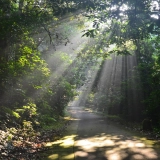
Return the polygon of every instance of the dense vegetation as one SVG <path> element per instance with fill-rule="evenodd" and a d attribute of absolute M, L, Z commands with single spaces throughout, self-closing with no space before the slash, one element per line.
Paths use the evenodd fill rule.
<path fill-rule="evenodd" d="M 106 109 L 111 114 L 116 114 L 122 117 L 131 121 L 141 121 L 145 118 L 151 119 L 154 125 L 159 129 L 160 121 L 160 114 L 159 87 L 159 77 L 160 79 L 159 70 L 159 61 L 160 57 L 159 53 L 160 41 L 159 34 L 160 36 L 160 14 L 159 1 L 139 1 L 125 0 L 123 1 L 116 0 L 112 1 L 104 1 L 96 2 L 96 5 L 94 7 L 90 7 L 90 11 L 87 16 L 93 20 L 93 28 L 86 31 L 85 35 L 88 36 L 94 37 L 105 27 L 102 32 L 103 36 L 100 40 L 99 52 L 103 55 L 108 55 L 114 53 L 121 55 L 126 55 L 123 58 L 124 70 L 124 75 L 122 79 L 121 95 L 116 93 L 118 93 L 114 86 L 111 87 L 113 92 L 111 98 L 108 98 L 110 91 L 106 89 L 105 94 L 99 96 L 102 100 L 99 102 L 104 111 Z M 133 68 L 134 76 L 128 77 L 131 71 L 127 71 L 127 56 L 136 54 L 136 59 L 137 65 Z M 135 97 L 129 93 L 134 91 L 139 96 L 135 100 L 139 101 L 139 105 L 134 106 L 132 101 Z M 116 44 L 116 46 L 113 50 L 109 51 L 105 50 L 106 46 L 111 46 L 109 45 Z M 108 110 L 104 104 L 109 102 L 110 100 Z M 98 83 L 95 83 L 94 90 Z M 136 83 L 131 83 L 131 81 L 136 81 Z"/>
<path fill-rule="evenodd" d="M 69 41 L 70 34 L 74 32 L 74 28 L 83 27 L 83 21 L 79 21 L 74 22 L 74 15 L 70 14 L 70 12 L 75 12 L 78 8 L 82 8 L 83 4 L 78 2 L 74 3 L 65 3 L 65 1 L 40 1 L 30 0 L 10 1 L 2 0 L 0 3 L 0 19 L 1 23 L 0 28 L 0 49 L 1 53 L 0 58 L 0 106 L 1 110 L 0 115 L 0 146 L 1 144 L 0 152 L 1 154 L 0 159 L 11 158 L 10 153 L 15 155 L 24 152 L 24 156 L 29 156 L 26 153 L 30 152 L 30 149 L 25 150 L 26 147 L 34 148 L 33 144 L 37 146 L 45 136 L 44 141 L 48 139 L 46 135 L 54 134 L 56 132 L 62 129 L 65 122 L 62 117 L 65 115 L 65 109 L 68 103 L 77 93 L 75 92 L 77 87 L 83 85 L 85 78 L 85 69 L 88 65 L 88 62 L 83 63 L 87 56 L 79 56 L 79 59 L 75 59 L 75 60 L 65 53 L 61 52 L 56 52 L 56 44 L 66 46 Z M 72 27 L 64 23 L 72 18 L 73 20 Z M 43 43 L 47 43 L 45 49 L 42 49 Z M 20 144 L 16 144 L 13 148 L 13 141 L 16 141 Z M 26 141 L 34 142 L 28 146 Z M 54 52 L 48 52 L 51 48 Z M 60 21 L 64 21 L 62 25 Z M 47 131 L 45 130 L 51 130 L 51 132 Z M 80 55 L 82 53 L 76 53 Z M 69 18 L 65 20 L 68 16 Z"/>
<path fill-rule="evenodd" d="M 35 129 L 40 127 L 45 128 L 59 121 L 60 116 L 64 116 L 64 109 L 69 101 L 75 94 L 74 90 L 76 85 L 80 85 L 81 81 L 80 77 L 83 73 L 78 72 L 85 66 L 85 63 L 82 67 L 82 62 L 72 64 L 72 70 L 70 70 L 73 76 L 67 77 L 63 76 L 59 76 L 60 73 L 53 74 L 61 64 L 65 63 L 64 68 L 70 65 L 72 61 L 68 55 L 61 53 L 54 55 L 46 55 L 47 51 L 39 53 L 38 49 L 39 45 L 43 42 L 43 38 L 37 38 L 36 35 L 46 32 L 48 35 L 51 46 L 55 47 L 55 41 L 66 44 L 68 41 L 67 37 L 61 33 L 61 35 L 54 32 L 54 28 L 59 24 L 55 16 L 60 16 L 63 4 L 61 4 L 49 1 L 38 2 L 32 1 L 1 1 L 0 17 L 1 21 L 1 34 L 0 42 L 1 47 L 0 70 L 0 104 L 1 108 L 0 119 L 0 123 L 1 129 L 5 130 L 10 127 L 21 128 L 28 126 L 31 126 Z M 50 58 L 56 59 L 56 63 L 49 65 L 46 60 Z M 59 10 L 53 10 L 54 6 L 59 4 Z M 49 27 L 52 27 L 52 33 L 50 32 Z M 66 10 L 69 8 L 66 5 Z M 58 36 L 62 38 L 57 39 Z M 54 24 L 51 26 L 50 23 Z"/>
<path fill-rule="evenodd" d="M 159 1 L 133 0 L 110 0 L 106 1 L 92 0 L 36 0 L 0 0 L 0 49 L 1 53 L 0 58 L 0 105 L 1 109 L 0 116 L 0 130 L 6 130 L 12 128 L 16 134 L 18 128 L 27 129 L 48 128 L 59 121 L 64 116 L 65 108 L 70 100 L 76 95 L 75 89 L 84 84 L 86 67 L 95 65 L 97 59 L 101 59 L 101 65 L 94 83 L 88 104 L 94 101 L 101 111 L 114 115 L 118 115 L 128 120 L 141 122 L 145 118 L 153 119 L 152 120 L 156 130 L 160 125 L 160 67 L 160 12 Z M 36 35 L 46 32 L 49 38 L 49 43 L 56 48 L 56 42 L 62 43 L 66 46 L 69 41 L 67 36 L 56 32 L 55 29 L 60 23 L 60 19 L 72 12 L 72 14 L 81 9 L 86 10 L 85 16 L 93 21 L 93 28 L 84 30 L 84 36 L 95 38 L 96 43 L 93 44 L 92 49 L 86 48 L 83 52 L 88 54 L 79 53 L 78 59 L 72 61 L 69 56 L 62 53 L 46 56 L 45 52 L 38 51 L 38 47 L 43 40 L 36 38 Z M 95 93 L 98 86 L 98 82 L 105 59 L 112 54 L 124 55 L 123 59 L 125 64 L 125 58 L 131 54 L 135 54 L 137 59 L 137 65 L 134 72 L 138 73 L 128 79 L 124 75 L 121 85 L 121 95 L 115 86 L 110 87 L 114 90 L 109 98 L 108 89 L 104 89 L 104 93 L 96 97 Z M 128 98 L 128 93 L 133 89 L 133 85 L 135 85 L 134 89 L 142 98 L 138 99 L 139 103 L 133 110 L 133 105 L 129 105 Z M 65 62 L 64 66 L 67 70 L 59 76 L 56 72 L 57 64 L 60 65 Z M 47 60 L 54 55 L 57 61 L 54 65 L 50 65 Z M 137 79 L 137 85 L 133 84 L 131 89 L 131 78 Z M 106 48 L 114 44 L 114 49 L 107 51 Z"/>
<path fill-rule="evenodd" d="M 50 44 L 55 47 L 55 41 L 59 41 L 59 43 L 66 43 L 69 41 L 66 35 L 55 33 L 55 29 L 59 24 L 58 19 L 66 13 L 72 12 L 81 7 L 82 3 L 77 2 L 73 3 L 62 1 L 40 1 L 24 0 L 16 1 L 1 1 L 0 16 L 1 25 L 0 28 L 0 46 L 1 50 L 0 67 L 0 103 L 1 109 L 0 118 L 1 128 L 23 126 L 27 123 L 32 123 L 33 127 L 44 126 L 44 127 L 58 120 L 60 116 L 64 116 L 64 109 L 69 100 L 75 95 L 73 89 L 76 87 L 73 87 L 82 81 L 78 79 L 78 69 L 75 69 L 76 76 L 71 80 L 65 76 L 56 78 L 58 76 L 54 74 L 54 80 L 52 73 L 57 69 L 57 64 L 51 65 L 47 64 L 47 59 L 49 56 L 53 57 L 53 55 L 47 55 L 44 53 L 38 51 L 38 47 L 43 42 L 43 38 L 36 38 L 36 35 L 46 32 L 48 35 Z M 70 58 L 63 54 L 58 54 L 53 58 L 57 59 L 57 63 L 61 64 L 65 61 L 68 65 L 72 62 Z M 80 66 L 78 62 L 76 68 Z M 74 80 L 77 75 L 77 81 Z M 52 31 L 49 30 L 52 26 Z"/>

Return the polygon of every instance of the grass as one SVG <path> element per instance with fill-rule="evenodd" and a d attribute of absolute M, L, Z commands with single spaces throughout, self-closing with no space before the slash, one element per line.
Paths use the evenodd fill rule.
<path fill-rule="evenodd" d="M 61 117 L 56 121 L 54 122 L 49 125 L 43 126 L 43 129 L 46 130 L 59 130 L 63 128 L 69 123 L 70 119 L 70 117 Z"/>

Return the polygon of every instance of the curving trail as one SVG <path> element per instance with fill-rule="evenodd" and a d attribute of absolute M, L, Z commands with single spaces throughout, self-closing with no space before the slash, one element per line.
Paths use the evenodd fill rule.
<path fill-rule="evenodd" d="M 56 141 L 47 143 L 46 146 L 51 149 L 42 154 L 41 159 L 46 160 L 160 160 L 160 151 L 158 151 L 159 147 L 158 143 L 155 141 L 148 140 L 144 137 L 140 136 L 135 133 L 132 133 L 125 129 L 111 122 L 106 118 L 102 115 L 85 108 L 85 101 L 87 97 L 91 90 L 95 77 L 97 73 L 93 73 L 90 79 L 88 74 L 88 79 L 84 85 L 79 89 L 80 95 L 72 102 L 71 102 L 67 108 L 67 110 L 71 117 L 71 122 L 66 131 L 64 136 L 60 139 Z M 105 62 L 101 77 L 99 79 L 99 88 L 98 92 L 103 92 L 105 87 L 109 90 L 111 85 L 113 85 L 117 88 L 121 86 L 121 81 L 130 76 L 131 76 L 132 72 L 128 72 L 136 65 L 136 58 L 131 56 L 127 58 L 121 57 L 122 56 L 117 57 L 113 55 L 112 60 L 108 60 Z M 70 43 L 68 43 L 66 47 L 63 43 L 63 45 L 57 45 L 56 51 L 52 49 L 48 51 L 49 53 L 60 52 L 64 52 L 73 57 L 73 59 L 76 58 L 76 53 L 83 49 L 88 43 L 88 39 L 86 38 L 81 39 L 81 32 L 77 32 L 74 36 L 70 38 Z M 141 96 L 134 94 L 134 87 L 132 93 L 128 94 L 128 105 L 130 102 L 134 106 L 130 112 L 131 113 L 137 114 L 136 107 L 140 104 L 137 104 L 137 97 Z M 64 68 L 62 64 L 62 67 L 58 65 L 57 71 L 61 75 L 65 71 L 60 69 Z M 55 61 L 52 59 L 48 59 L 50 65 Z"/>
<path fill-rule="evenodd" d="M 103 116 L 81 106 L 81 100 L 85 98 L 83 96 L 87 94 L 88 90 L 85 89 L 90 87 L 91 83 L 87 83 L 86 85 L 82 86 L 80 96 L 76 100 L 72 102 L 68 108 L 68 112 L 69 112 L 72 118 L 71 122 L 67 129 L 65 134 L 60 140 L 53 142 L 49 142 L 46 146 L 53 148 L 46 155 L 43 159 L 54 160 L 160 160 L 160 153 L 157 146 L 155 141 L 148 140 L 144 137 L 140 136 L 130 132 L 123 128 L 109 121 Z"/>

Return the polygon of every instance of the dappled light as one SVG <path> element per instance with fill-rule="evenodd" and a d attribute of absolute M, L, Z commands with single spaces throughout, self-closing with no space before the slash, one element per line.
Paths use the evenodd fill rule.
<path fill-rule="evenodd" d="M 135 158 L 141 157 L 144 159 L 157 159 L 158 157 L 156 152 L 152 147 L 154 146 L 148 146 L 143 142 L 141 142 L 138 138 L 133 141 L 133 138 L 131 137 L 126 137 L 119 135 L 115 136 L 109 135 L 103 136 L 99 135 L 100 137 L 99 139 L 97 135 L 94 137 L 89 137 L 86 139 L 80 140 L 75 142 L 75 146 L 79 148 L 78 149 L 88 152 L 91 154 L 99 150 L 103 152 L 102 155 L 108 159 L 111 160 L 116 159 L 124 159 L 126 158 L 131 154 L 130 158 L 133 159 L 137 159 Z M 78 153 L 77 156 L 79 156 Z M 127 140 L 130 139 L 132 140 Z"/>
<path fill-rule="evenodd" d="M 108 119 L 101 115 L 96 115 L 94 110 L 90 108 L 85 107 L 86 101 L 87 103 L 87 98 L 86 98 L 89 94 L 88 89 L 90 89 L 93 84 L 92 82 L 95 77 L 91 75 L 90 79 L 91 83 L 87 83 L 79 89 L 81 93 L 76 97 L 74 101 L 70 102 L 67 108 L 68 112 L 69 112 L 72 119 L 70 119 L 70 124 L 67 129 L 63 136 L 59 140 L 52 142 L 47 142 L 46 147 L 50 150 L 41 156 L 45 158 L 43 159 L 54 160 L 58 159 L 81 160 L 122 160 L 129 159 L 133 160 L 142 159 L 140 160 L 149 159 L 158 160 L 158 152 L 154 148 L 156 141 L 148 140 L 144 137 L 135 136 L 130 132 L 112 124 Z M 54 153 L 50 153 L 49 154 L 51 147 Z M 114 61 L 113 59 L 107 61 Z"/>
<path fill-rule="evenodd" d="M 66 148 L 65 147 L 67 148 L 71 146 L 73 146 L 74 142 L 74 138 L 75 139 L 77 135 L 68 135 L 70 136 L 65 136 L 65 137 L 57 141 L 53 142 L 48 142 L 46 145 L 46 147 L 50 147 L 59 144 L 59 146 Z"/>
<path fill-rule="evenodd" d="M 159 158 L 158 157 L 157 152 L 153 149 L 153 145 L 149 145 L 147 144 L 139 138 L 137 137 L 133 137 L 130 135 L 126 136 L 119 134 L 119 135 L 115 133 L 111 134 L 101 133 L 101 134 L 91 137 L 83 138 L 79 138 L 78 135 L 73 135 L 65 136 L 59 140 L 52 143 L 53 142 L 48 142 L 45 147 L 52 147 L 54 154 L 48 155 L 48 159 L 56 159 L 60 158 L 65 159 L 74 159 L 74 157 L 78 160 L 82 158 L 91 159 L 96 160 L 97 158 L 101 159 L 112 160 L 122 160 L 126 158 L 133 159 L 131 160 L 142 159 L 151 159 L 155 160 Z M 75 153 L 70 153 L 70 152 L 67 148 L 72 150 L 73 148 L 74 152 Z M 61 157 L 63 152 L 67 155 L 62 157 Z"/>

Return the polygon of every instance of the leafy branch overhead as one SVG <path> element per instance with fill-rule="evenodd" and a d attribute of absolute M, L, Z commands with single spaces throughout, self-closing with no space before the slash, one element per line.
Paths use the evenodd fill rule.
<path fill-rule="evenodd" d="M 160 26 L 160 9 L 158 5 L 158 1 L 156 1 L 156 7 L 155 5 L 155 1 L 146 1 L 144 0 L 140 1 L 136 0 L 134 1 L 130 0 L 118 1 L 120 0 L 109 1 L 105 1 L 101 0 L 103 1 L 94 1 L 94 7 L 91 6 L 89 12 L 86 13 L 86 17 L 93 20 L 93 22 L 92 29 L 85 30 L 85 34 L 82 35 L 93 37 L 97 36 L 103 32 L 104 34 L 103 30 L 107 27 L 112 35 L 110 38 L 110 44 L 114 43 L 118 45 L 120 44 L 123 45 L 125 41 L 132 41 L 137 44 L 139 40 L 142 40 L 151 36 L 151 34 L 157 35 L 159 34 Z M 101 33 L 100 31 L 99 33 L 100 29 L 101 27 Z M 116 27 L 112 28 L 116 25 Z M 102 7 L 99 6 L 104 6 Z"/>
<path fill-rule="evenodd" d="M 97 34 L 97 30 L 95 29 L 90 29 L 82 31 L 85 32 L 82 36 L 82 37 L 86 36 L 92 38 L 94 38 Z"/>

